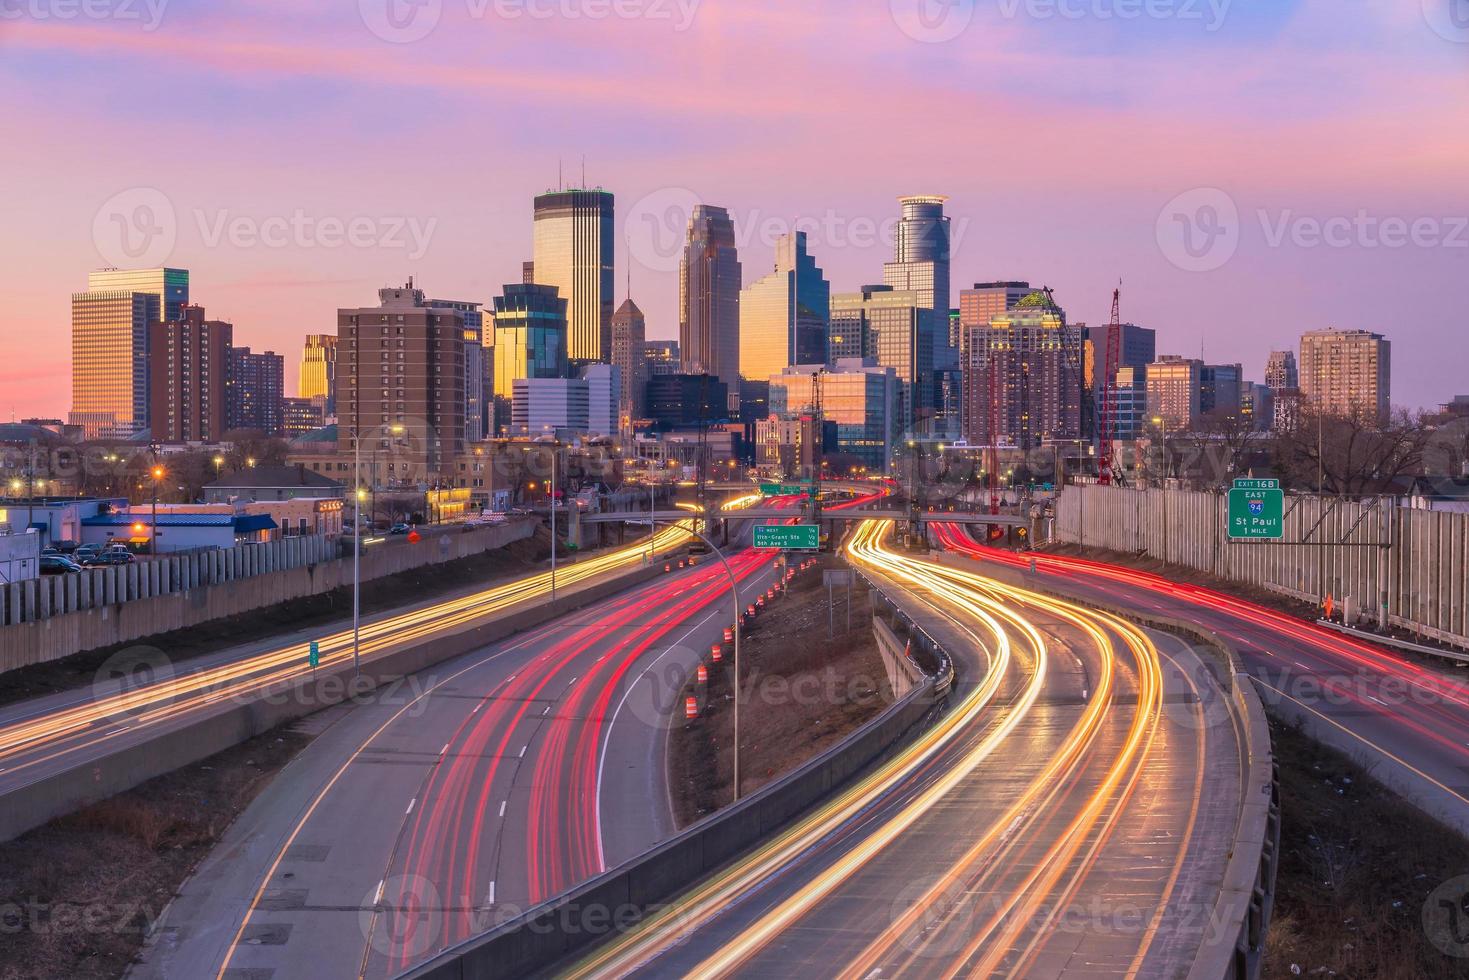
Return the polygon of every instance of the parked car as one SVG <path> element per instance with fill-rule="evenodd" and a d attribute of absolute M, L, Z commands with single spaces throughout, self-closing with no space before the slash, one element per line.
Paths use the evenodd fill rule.
<path fill-rule="evenodd" d="M 81 562 L 88 557 L 101 553 L 103 546 L 96 544 L 81 544 L 75 551 L 73 556 L 76 561 Z"/>
<path fill-rule="evenodd" d="M 82 561 L 82 565 L 86 567 L 98 567 L 116 565 L 124 565 L 134 563 L 135 556 L 124 549 L 109 549 L 90 556 Z"/>
<path fill-rule="evenodd" d="M 82 566 L 61 554 L 47 555 L 42 554 L 40 562 L 40 572 L 44 575 L 78 573 L 82 572 Z"/>
<path fill-rule="evenodd" d="M 411 525 L 400 522 L 392 525 L 388 533 L 396 536 L 407 535 L 411 533 L 413 529 Z"/>

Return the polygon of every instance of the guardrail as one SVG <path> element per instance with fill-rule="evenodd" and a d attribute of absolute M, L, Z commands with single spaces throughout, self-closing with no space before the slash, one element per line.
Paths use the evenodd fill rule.
<path fill-rule="evenodd" d="M 1039 584 L 1027 571 L 986 565 L 985 575 L 1023 588 L 1111 614 L 1149 628 L 1197 639 L 1217 653 L 1229 684 L 1233 720 L 1246 764 L 1234 842 L 1206 935 L 1188 975 L 1188 980 L 1257 980 L 1261 971 L 1266 933 L 1273 908 L 1279 853 L 1281 811 L 1278 781 L 1272 754 L 1267 715 L 1253 682 L 1243 670 L 1235 646 L 1220 635 L 1184 619 L 1148 613 L 1070 593 L 1049 583 Z"/>
<path fill-rule="evenodd" d="M 639 918 L 779 829 L 885 754 L 945 698 L 953 683 L 952 660 L 940 649 L 934 650 L 942 669 L 834 747 L 739 802 L 707 816 L 659 846 L 483 934 L 445 950 L 432 959 L 400 975 L 399 980 L 518 980 L 588 947 L 600 937 L 583 925 L 580 914 L 588 910 L 636 911 Z M 913 626 L 910 636 L 916 643 L 933 643 L 932 637 Z M 876 588 L 871 592 L 904 621 L 887 595 Z"/>

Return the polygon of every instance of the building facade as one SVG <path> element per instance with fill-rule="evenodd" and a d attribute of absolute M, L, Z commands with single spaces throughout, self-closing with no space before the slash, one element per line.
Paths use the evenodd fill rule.
<path fill-rule="evenodd" d="M 1295 353 L 1291 351 L 1272 351 L 1268 357 L 1265 373 L 1265 384 L 1273 390 L 1296 389 L 1300 387 L 1299 374 Z"/>
<path fill-rule="evenodd" d="M 986 330 L 994 318 L 1003 314 L 1035 291 L 1028 281 L 994 281 L 975 283 L 971 289 L 960 290 L 959 299 L 959 318 L 957 343 L 962 366 L 964 354 L 967 349 L 969 332 L 977 328 Z"/>
<path fill-rule="evenodd" d="M 934 325 L 935 363 L 941 367 L 956 367 L 958 352 L 950 348 L 947 324 L 950 307 L 950 271 L 951 253 L 950 220 L 944 213 L 945 197 L 934 195 L 914 195 L 900 198 L 901 217 L 896 227 L 894 261 L 885 264 L 883 282 L 897 291 L 910 291 L 915 294 L 918 306 L 928 311 Z"/>
<path fill-rule="evenodd" d="M 362 452 L 389 451 L 395 459 L 394 478 L 400 482 L 428 480 L 465 451 L 465 334 L 463 314 L 454 309 L 430 306 L 411 280 L 404 286 L 379 290 L 379 306 L 338 310 L 339 366 L 338 440 L 341 451 L 351 452 L 360 438 Z"/>
<path fill-rule="evenodd" d="M 1238 415 L 1246 393 L 1246 385 L 1241 364 L 1214 365 L 1203 364 L 1200 374 L 1200 414 Z"/>
<path fill-rule="evenodd" d="M 228 383 L 232 366 L 233 327 L 230 323 L 206 319 L 203 306 L 185 305 L 178 320 L 152 322 L 149 329 L 150 431 L 154 442 L 219 442 L 226 432 Z"/>
<path fill-rule="evenodd" d="M 741 291 L 739 319 L 739 371 L 743 377 L 763 380 L 792 364 L 823 362 L 826 356 L 827 335 L 830 307 L 830 284 L 808 251 L 806 233 L 797 232 L 782 236 L 775 247 L 775 269 Z"/>
<path fill-rule="evenodd" d="M 90 290 L 72 295 L 72 408 L 69 421 L 81 427 L 87 438 L 127 438 L 147 429 L 149 405 L 148 368 L 148 328 L 160 316 L 157 296 L 149 293 L 120 290 Z"/>
<path fill-rule="evenodd" d="M 511 435 L 525 437 L 552 435 L 562 432 L 587 433 L 590 425 L 589 384 L 584 378 L 517 378 L 513 383 Z"/>
<path fill-rule="evenodd" d="M 1024 449 L 1078 441 L 1082 435 L 1083 361 L 1081 329 L 1067 323 L 1064 311 L 1044 292 L 1034 292 L 1006 311 L 995 316 L 987 328 L 970 330 L 963 372 L 964 405 L 963 436 L 974 445 L 1012 445 Z"/>
<path fill-rule="evenodd" d="M 637 305 L 629 296 L 614 313 L 612 324 L 612 364 L 618 368 L 621 388 L 619 396 L 620 411 L 632 418 L 641 418 L 643 410 L 643 388 L 648 374 L 644 360 L 644 346 L 646 342 L 646 319 Z"/>
<path fill-rule="evenodd" d="M 1147 367 L 1147 423 L 1160 425 L 1170 432 L 1186 432 L 1196 429 L 1202 413 L 1202 375 L 1204 366 L 1202 360 L 1186 358 L 1178 355 L 1164 355 Z"/>
<path fill-rule="evenodd" d="M 706 426 L 723 421 L 728 417 L 728 392 L 725 384 L 712 375 L 667 374 L 652 376 L 647 383 L 647 415 L 657 430 Z"/>
<path fill-rule="evenodd" d="M 330 414 L 335 413 L 337 349 L 337 336 L 330 334 L 312 334 L 306 336 L 298 381 L 298 397 L 305 399 L 320 399 L 325 413 Z"/>
<path fill-rule="evenodd" d="M 872 359 L 876 365 L 893 369 L 902 388 L 900 430 L 910 432 L 926 431 L 936 412 L 935 370 L 939 328 L 933 310 L 922 306 L 922 298 L 914 290 L 898 290 L 889 285 L 867 285 L 857 292 L 832 296 L 827 362 L 833 365 L 847 358 Z"/>
<path fill-rule="evenodd" d="M 799 365 L 786 368 L 783 372 L 770 378 L 769 413 L 784 419 L 817 414 L 813 396 L 820 398 L 820 418 L 835 425 L 835 451 L 857 457 L 870 471 L 886 472 L 902 433 L 901 387 L 893 368 L 880 366 L 870 359 L 841 358 L 830 369 L 823 365 Z"/>
<path fill-rule="evenodd" d="M 272 437 L 283 433 L 284 392 L 284 357 L 271 351 L 256 353 L 248 347 L 232 347 L 230 351 L 229 375 L 226 390 L 226 428 L 230 430 L 256 430 Z"/>
<path fill-rule="evenodd" d="M 594 364 L 581 369 L 580 378 L 587 386 L 588 420 L 587 431 L 594 434 L 617 438 L 621 432 L 621 410 L 622 386 L 620 369 L 616 365 Z"/>
<path fill-rule="evenodd" d="M 188 270 L 172 268 L 155 268 L 131 270 L 108 268 L 90 272 L 88 278 L 88 290 L 144 293 L 156 297 L 159 312 L 158 319 L 171 321 L 181 319 L 183 307 L 190 303 L 190 274 Z"/>
<path fill-rule="evenodd" d="M 510 408 L 514 393 L 514 380 L 525 378 L 564 378 L 568 376 L 566 301 L 555 286 L 536 284 L 506 284 L 501 295 L 493 299 L 492 331 L 493 339 L 493 389 L 495 428 L 502 429 L 510 423 Z"/>
<path fill-rule="evenodd" d="M 596 188 L 549 192 L 534 199 L 533 274 L 539 284 L 557 287 L 566 304 L 568 357 L 574 361 L 609 361 L 612 352 L 611 321 L 613 311 L 614 253 L 614 195 Z"/>
<path fill-rule="evenodd" d="M 680 343 L 683 373 L 715 375 L 736 398 L 740 373 L 740 296 L 742 285 L 742 270 L 736 245 L 733 222 L 725 208 L 698 204 L 690 217 L 680 267 Z"/>
<path fill-rule="evenodd" d="M 1363 330 L 1322 330 L 1303 333 L 1300 344 L 1300 386 L 1308 408 L 1312 411 L 1328 415 L 1372 421 L 1386 420 L 1390 407 L 1390 342 L 1381 335 Z"/>

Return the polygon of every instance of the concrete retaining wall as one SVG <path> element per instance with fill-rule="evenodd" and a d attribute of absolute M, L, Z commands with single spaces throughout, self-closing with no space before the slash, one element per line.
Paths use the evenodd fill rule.
<path fill-rule="evenodd" d="M 192 626 L 352 584 L 352 555 L 342 558 L 336 538 L 296 537 L 269 543 L 141 561 L 129 565 L 87 570 L 79 574 L 52 576 L 0 588 L 0 621 L 12 624 L 0 627 L 0 672 Z M 502 548 L 534 534 L 535 521 L 527 521 L 461 532 L 428 533 L 419 544 L 393 541 L 367 547 L 361 556 L 361 577 L 365 581 Z"/>
<path fill-rule="evenodd" d="M 289 681 L 240 701 L 229 701 L 199 719 L 130 743 L 121 738 L 118 749 L 77 767 L 41 779 L 0 796 L 0 841 L 8 840 L 51 819 L 132 788 L 149 779 L 196 762 L 287 722 L 307 715 L 546 622 L 663 574 L 661 562 L 652 566 L 636 565 L 626 572 L 568 591 L 559 591 L 556 602 L 532 599 L 485 623 L 453 633 L 444 634 L 364 662 L 361 677 L 354 679 L 350 663 Z"/>
<path fill-rule="evenodd" d="M 1292 494 L 1286 498 L 1285 542 L 1309 542 L 1305 544 L 1279 544 L 1265 541 L 1230 543 L 1226 531 L 1227 495 L 1160 489 L 1136 490 L 1091 485 L 1066 487 L 1057 504 L 1056 535 L 1061 541 L 1150 556 L 1310 602 L 1330 593 L 1339 606 L 1378 624 L 1383 620 L 1427 638 L 1469 649 L 1469 514 L 1400 508 L 1391 501 L 1378 505 Z"/>
<path fill-rule="evenodd" d="M 403 980 L 520 980 L 606 937 L 605 910 L 646 912 L 765 839 L 878 759 L 919 723 L 952 686 L 952 667 L 936 678 L 927 678 L 876 718 L 821 755 L 736 804 L 709 815 L 658 847 L 480 936 L 463 943 L 402 975 Z M 887 603 L 874 589 L 874 601 Z M 601 926 L 589 927 L 593 915 Z"/>

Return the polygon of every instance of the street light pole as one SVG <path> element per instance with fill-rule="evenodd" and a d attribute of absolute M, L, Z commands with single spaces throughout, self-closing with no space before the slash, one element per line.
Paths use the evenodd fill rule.
<path fill-rule="evenodd" d="M 353 433 L 354 457 L 354 511 L 353 598 L 353 655 L 354 675 L 360 675 L 360 566 L 361 544 L 361 516 L 360 512 L 363 495 L 361 486 L 360 457 L 360 434 L 355 427 Z"/>
<path fill-rule="evenodd" d="M 552 447 L 551 474 L 550 526 L 551 532 L 551 599 L 554 604 L 556 600 L 557 533 L 556 526 L 556 466 L 559 453 L 559 442 L 553 442 Z"/>

